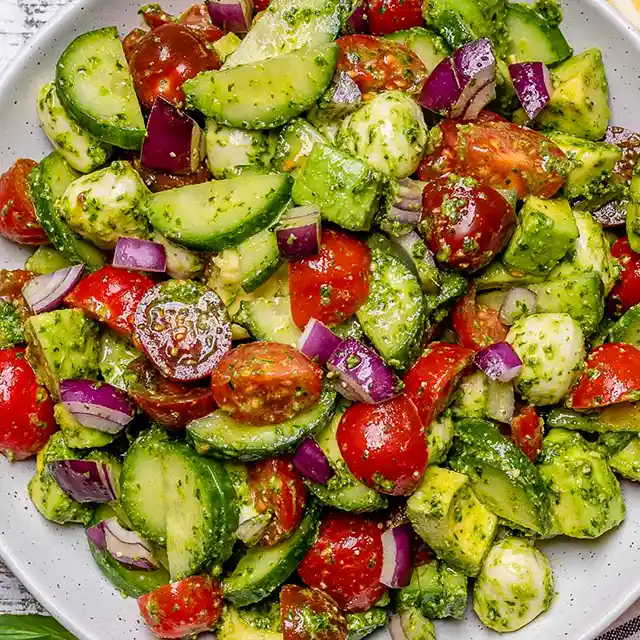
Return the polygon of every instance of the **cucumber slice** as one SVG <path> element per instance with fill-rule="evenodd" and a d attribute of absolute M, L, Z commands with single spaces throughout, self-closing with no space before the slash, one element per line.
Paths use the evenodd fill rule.
<path fill-rule="evenodd" d="M 258 460 L 283 454 L 293 451 L 302 439 L 313 433 L 326 423 L 333 410 L 336 398 L 336 391 L 326 385 L 317 404 L 286 422 L 277 425 L 251 426 L 233 420 L 226 412 L 218 410 L 205 417 L 190 423 L 187 428 L 187 437 L 198 453 L 221 459 L 235 459 L 245 461 Z"/>
<path fill-rule="evenodd" d="M 271 277 L 278 269 L 283 262 L 278 248 L 275 232 L 269 228 L 258 233 L 242 243 L 237 248 L 240 264 L 242 289 L 247 293 L 253 292 Z"/>
<path fill-rule="evenodd" d="M 65 50 L 56 64 L 56 89 L 62 105 L 80 126 L 100 140 L 127 149 L 136 150 L 140 148 L 145 134 L 145 125 L 128 65 L 116 27 L 107 27 L 78 36 Z"/>
<path fill-rule="evenodd" d="M 225 125 L 249 129 L 269 129 L 281 125 L 311 108 L 329 86 L 337 64 L 338 48 L 334 43 L 320 48 L 302 49 L 274 58 L 221 71 L 205 72 L 186 82 L 183 86 L 188 106 L 197 110 Z M 248 99 L 239 100 L 238 95 L 252 96 Z"/>
<path fill-rule="evenodd" d="M 414 52 L 421 60 L 429 73 L 450 53 L 450 48 L 442 37 L 438 34 L 430 30 L 423 27 L 414 27 L 407 30 L 394 32 L 383 37 L 399 43 L 404 45 Z"/>
<path fill-rule="evenodd" d="M 613 325 L 609 331 L 609 342 L 622 342 L 636 346 L 640 346 L 640 304 L 632 307 Z"/>
<path fill-rule="evenodd" d="M 286 540 L 270 548 L 252 547 L 241 560 L 231 575 L 223 581 L 224 597 L 237 606 L 246 606 L 257 602 L 268 596 L 294 572 L 304 556 L 315 540 L 320 524 L 321 507 L 317 501 L 311 500 L 307 507 L 305 515 L 297 530 Z"/>
<path fill-rule="evenodd" d="M 261 340 L 286 344 L 296 346 L 301 333 L 292 320 L 290 299 L 287 295 L 273 298 L 260 298 L 253 300 L 241 302 L 239 312 L 233 317 L 234 321 L 248 330 L 256 339 Z"/>
<path fill-rule="evenodd" d="M 280 130 L 277 140 L 274 161 L 275 168 L 284 172 L 291 172 L 303 166 L 317 142 L 327 143 L 325 137 L 314 127 L 301 117 L 291 121 Z"/>
<path fill-rule="evenodd" d="M 289 200 L 292 179 L 287 174 L 247 175 L 235 178 L 208 182 L 157 193 L 152 196 L 147 211 L 151 224 L 164 236 L 177 243 L 194 250 L 217 252 L 236 245 L 266 228 L 276 220 Z"/>

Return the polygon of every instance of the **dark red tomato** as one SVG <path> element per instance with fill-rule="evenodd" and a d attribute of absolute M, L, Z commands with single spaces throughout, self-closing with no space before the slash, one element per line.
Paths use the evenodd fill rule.
<path fill-rule="evenodd" d="M 620 278 L 611 291 L 608 300 L 608 307 L 611 313 L 616 315 L 620 315 L 624 313 L 633 306 L 640 303 L 640 255 L 632 250 L 626 236 L 618 239 L 613 245 L 611 251 L 612 255 L 616 258 L 621 266 L 621 273 Z"/>
<path fill-rule="evenodd" d="M 34 274 L 26 270 L 19 269 L 17 270 L 10 270 L 0 269 L 0 298 L 14 301 L 22 299 L 22 290 L 25 284 L 34 278 Z"/>
<path fill-rule="evenodd" d="M 260 461 L 249 466 L 249 485 L 256 509 L 260 514 L 269 512 L 273 513 L 273 520 L 260 540 L 262 546 L 270 547 L 289 537 L 299 524 L 302 518 L 307 494 L 307 490 L 299 473 L 288 459 L 277 458 Z"/>
<path fill-rule="evenodd" d="M 374 94 L 392 90 L 398 90 L 410 93 L 418 93 L 429 74 L 419 57 L 405 46 L 390 40 L 369 35 L 349 35 L 338 39 L 336 43 L 340 49 L 338 69 L 346 72 L 358 85 L 366 99 Z"/>
<path fill-rule="evenodd" d="M 622 402 L 633 401 L 640 399 L 640 349 L 632 345 L 623 343 L 607 343 L 597 347 L 586 358 L 586 369 L 582 374 L 569 399 L 570 406 L 577 410 L 592 409 Z"/>
<path fill-rule="evenodd" d="M 218 580 L 205 575 L 190 577 L 165 585 L 138 598 L 139 610 L 146 623 L 154 634 L 160 638 L 178 639 L 208 631 L 214 628 L 221 616 L 223 604 L 222 588 Z"/>
<path fill-rule="evenodd" d="M 511 421 L 511 437 L 513 441 L 533 463 L 542 448 L 543 434 L 543 421 L 538 415 L 534 406 L 528 406 L 524 407 Z"/>
<path fill-rule="evenodd" d="M 293 320 L 299 328 L 303 329 L 312 317 L 329 325 L 336 325 L 343 322 L 355 313 L 369 296 L 370 261 L 370 251 L 366 244 L 349 234 L 331 229 L 325 229 L 323 233 L 319 256 L 289 263 L 289 288 Z"/>
<path fill-rule="evenodd" d="M 150 190 L 155 193 L 178 188 L 190 185 L 200 184 L 211 180 L 211 175 L 205 162 L 202 164 L 196 173 L 184 175 L 176 175 L 159 172 L 146 168 L 141 165 L 139 155 L 131 158 L 134 167 Z"/>
<path fill-rule="evenodd" d="M 427 465 L 428 455 L 426 441 L 426 431 L 416 407 L 408 397 L 403 395 L 378 405 L 362 404 L 354 404 L 347 409 L 340 422 L 337 432 L 337 440 L 343 457 L 348 467 L 357 478 L 378 492 L 396 496 L 404 496 L 411 495 L 419 485 Z"/>
<path fill-rule="evenodd" d="M 379 581 L 381 575 L 383 554 L 381 530 L 374 522 L 358 515 L 343 513 L 331 513 L 324 515 L 317 540 L 302 561 L 298 568 L 299 575 L 308 586 L 321 589 L 334 599 L 343 612 L 360 612 L 368 610 L 381 598 L 386 589 Z"/>
<path fill-rule="evenodd" d="M 213 24 L 206 4 L 202 3 L 193 5 L 178 18 L 178 23 L 187 27 L 197 32 L 208 42 L 215 42 L 225 35 L 224 31 Z"/>
<path fill-rule="evenodd" d="M 502 250 L 516 226 L 516 218 L 514 210 L 504 197 L 493 188 L 478 184 L 476 180 L 465 178 L 455 179 L 451 176 L 431 181 L 426 184 L 423 191 L 423 201 L 422 222 L 428 247 L 434 253 L 437 260 L 449 268 L 473 271 L 485 266 Z"/>
<path fill-rule="evenodd" d="M 407 373 L 403 380 L 405 385 L 404 389 L 405 393 L 413 402 L 417 408 L 424 425 L 428 428 L 433 419 L 446 407 L 459 377 L 471 363 L 475 354 L 472 350 L 459 345 L 442 342 L 435 342 L 427 347 L 420 358 Z"/>
<path fill-rule="evenodd" d="M 540 133 L 512 123 L 484 116 L 482 120 L 464 123 L 452 120 L 441 122 L 442 137 L 441 142 L 432 153 L 424 158 L 418 170 L 420 180 L 427 180 L 452 172 L 472 177 L 493 188 L 516 191 L 519 198 L 531 194 L 545 198 L 551 198 L 564 184 L 567 158 L 560 148 Z"/>
<path fill-rule="evenodd" d="M 150 29 L 154 29 L 164 25 L 174 23 L 176 18 L 166 12 L 157 4 L 148 4 L 139 9 L 138 13 L 142 15 L 144 21 Z"/>
<path fill-rule="evenodd" d="M 306 588 L 295 585 L 287 585 L 282 588 L 280 595 L 280 603 L 283 640 L 347 640 L 349 634 L 347 620 L 334 600 L 320 589 Z"/>
<path fill-rule="evenodd" d="M 254 4 L 254 8 L 256 13 L 259 12 L 266 10 L 269 6 L 270 4 L 270 0 L 255 0 L 253 4 Z"/>
<path fill-rule="evenodd" d="M 229 413 L 237 420 L 253 425 L 276 424 L 286 420 L 316 403 L 321 394 L 323 371 L 294 347 L 285 344 L 266 342 L 255 342 L 238 346 L 224 356 L 212 374 L 212 387 L 214 398 L 220 408 Z"/>
<path fill-rule="evenodd" d="M 171 22 L 146 34 L 138 43 L 131 54 L 129 62 L 138 97 L 145 108 L 151 109 L 156 97 L 161 96 L 176 106 L 183 106 L 184 98 L 182 86 L 185 81 L 194 77 L 202 71 L 219 69 L 220 62 L 216 54 L 206 46 L 204 39 L 192 29 Z"/>
<path fill-rule="evenodd" d="M 423 24 L 422 9 L 422 4 L 421 0 L 369 0 L 368 5 L 367 16 L 370 32 L 375 35 L 384 35 L 398 31 L 412 28 Z"/>
<path fill-rule="evenodd" d="M 125 56 L 129 63 L 134 50 L 141 41 L 149 32 L 139 28 L 135 28 L 126 35 L 123 40 L 122 44 Z"/>
<path fill-rule="evenodd" d="M 147 276 L 141 273 L 113 267 L 108 265 L 89 275 L 78 284 L 65 299 L 66 304 L 72 307 L 81 309 L 98 320 L 105 323 L 112 329 L 121 335 L 128 336 L 133 334 L 133 319 L 134 313 L 140 301 L 148 290 L 154 286 L 155 282 Z"/>
<path fill-rule="evenodd" d="M 505 340 L 509 329 L 501 321 L 497 310 L 477 302 L 473 287 L 455 306 L 452 312 L 452 325 L 461 345 L 470 349 L 479 350 L 496 342 L 500 342 Z"/>
<path fill-rule="evenodd" d="M 25 356 L 25 349 L 20 346 L 7 349 L 0 350 L 0 452 L 10 460 L 22 460 L 36 454 L 47 442 L 49 438 L 57 429 L 53 411 L 53 403 L 46 389 L 38 384 L 33 371 Z"/>
<path fill-rule="evenodd" d="M 28 183 L 29 174 L 37 166 L 37 162 L 29 159 L 18 159 L 11 168 L 0 177 L 0 234 L 7 239 L 20 244 L 36 245 L 49 243 L 46 234 L 37 219 L 34 206 L 29 194 Z"/>

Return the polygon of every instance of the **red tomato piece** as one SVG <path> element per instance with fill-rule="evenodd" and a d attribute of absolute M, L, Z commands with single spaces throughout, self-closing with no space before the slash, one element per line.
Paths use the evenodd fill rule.
<path fill-rule="evenodd" d="M 381 598 L 386 589 L 379 581 L 381 575 L 383 554 L 381 534 L 382 530 L 374 522 L 358 515 L 345 513 L 329 513 L 323 517 L 317 540 L 305 556 L 298 568 L 299 575 L 308 586 L 321 589 L 334 599 L 340 608 L 346 612 L 360 612 L 368 610 Z"/>
<path fill-rule="evenodd" d="M 488 264 L 504 247 L 516 226 L 516 216 L 513 208 L 501 194 L 492 188 L 479 184 L 474 179 L 464 178 L 443 177 L 429 182 L 424 186 L 422 222 L 426 231 L 426 243 L 439 262 L 450 268 L 474 271 Z"/>
<path fill-rule="evenodd" d="M 202 3 L 193 5 L 178 18 L 178 23 L 196 31 L 209 43 L 214 42 L 218 40 L 225 35 L 224 31 L 213 24 L 206 4 Z"/>
<path fill-rule="evenodd" d="M 92 317 L 107 324 L 110 328 L 122 335 L 129 336 L 133 334 L 133 318 L 136 308 L 146 292 L 156 284 L 152 279 L 141 273 L 118 268 L 107 265 L 83 279 L 64 300 L 69 306 L 83 310 Z"/>
<path fill-rule="evenodd" d="M 136 48 L 141 41 L 148 33 L 145 29 L 135 28 L 126 35 L 122 42 L 124 53 L 127 60 L 130 64 L 131 57 Z"/>
<path fill-rule="evenodd" d="M 501 321 L 497 310 L 477 302 L 473 287 L 455 306 L 452 312 L 452 321 L 454 330 L 461 345 L 470 349 L 479 350 L 497 342 L 505 341 L 509 329 Z"/>
<path fill-rule="evenodd" d="M 533 463 L 542 449 L 543 433 L 543 421 L 538 415 L 534 406 L 529 405 L 523 408 L 511 421 L 511 437 L 513 441 Z"/>
<path fill-rule="evenodd" d="M 10 460 L 22 460 L 36 454 L 47 442 L 49 438 L 57 429 L 53 411 L 53 403 L 47 390 L 38 384 L 34 373 L 25 356 L 25 349 L 20 346 L 7 349 L 0 350 L 0 452 Z"/>
<path fill-rule="evenodd" d="M 0 177 L 0 234 L 7 239 L 20 244 L 35 245 L 45 244 L 49 242 L 46 234 L 38 221 L 33 203 L 29 194 L 28 177 L 38 163 L 29 159 L 18 159 L 11 168 Z"/>
<path fill-rule="evenodd" d="M 10 270 L 0 269 L 0 298 L 7 299 L 13 301 L 22 300 L 22 290 L 25 284 L 34 278 L 34 274 L 26 270 L 19 269 L 17 270 Z"/>
<path fill-rule="evenodd" d="M 586 358 L 586 368 L 572 392 L 569 401 L 570 406 L 577 410 L 592 409 L 622 402 L 633 401 L 640 399 L 640 349 L 632 345 L 623 343 L 607 343 L 597 347 Z"/>
<path fill-rule="evenodd" d="M 415 94 L 419 92 L 429 74 L 419 57 L 405 46 L 390 40 L 369 35 L 348 35 L 338 39 L 336 43 L 339 47 L 338 69 L 347 73 L 358 85 L 366 99 L 374 94 L 386 91 L 397 90 Z"/>
<path fill-rule="evenodd" d="M 145 23 L 151 30 L 175 22 L 175 18 L 166 12 L 157 4 L 149 4 L 139 8 L 138 13 L 142 16 Z"/>
<path fill-rule="evenodd" d="M 280 602 L 283 640 L 347 640 L 349 634 L 347 620 L 334 600 L 321 590 L 312 588 L 306 588 L 290 584 L 283 587 L 280 594 Z"/>
<path fill-rule="evenodd" d="M 208 70 L 217 70 L 220 66 L 220 62 L 215 52 L 208 48 L 204 39 L 192 29 L 171 22 L 149 32 L 140 40 L 131 53 L 129 62 L 138 97 L 145 109 L 151 109 L 157 96 L 161 96 L 176 106 L 183 107 L 184 97 L 182 86 L 185 81 L 194 77 L 200 72 Z"/>
<path fill-rule="evenodd" d="M 293 320 L 299 328 L 303 329 L 312 317 L 328 325 L 336 325 L 342 323 L 355 313 L 369 296 L 370 261 L 370 251 L 366 244 L 349 234 L 331 229 L 325 229 L 323 233 L 319 255 L 317 256 L 289 263 L 289 288 Z"/>
<path fill-rule="evenodd" d="M 146 623 L 157 637 L 169 639 L 178 639 L 212 630 L 221 616 L 223 604 L 222 588 L 219 581 L 208 576 L 203 575 L 190 577 L 165 585 L 138 598 L 139 610 Z"/>
<path fill-rule="evenodd" d="M 608 307 L 611 313 L 617 315 L 621 315 L 633 306 L 640 303 L 640 255 L 632 250 L 628 241 L 627 237 L 621 237 L 613 245 L 611 251 L 612 255 L 616 258 L 621 266 L 621 273 L 620 278 L 611 291 L 608 300 Z"/>
<path fill-rule="evenodd" d="M 149 169 L 141 165 L 139 156 L 130 156 L 130 160 L 142 179 L 150 190 L 155 193 L 178 188 L 185 186 L 199 184 L 210 181 L 212 178 L 206 162 L 201 165 L 197 172 L 185 175 L 177 175 L 160 172 Z"/>
<path fill-rule="evenodd" d="M 368 5 L 367 16 L 370 32 L 375 35 L 383 35 L 410 28 L 423 25 L 422 8 L 422 4 L 421 0 L 369 0 Z"/>
<path fill-rule="evenodd" d="M 344 459 L 348 467 L 357 478 L 378 492 L 396 496 L 404 496 L 411 495 L 419 484 L 426 468 L 428 457 L 425 428 L 417 409 L 411 399 L 403 395 L 378 405 L 354 404 L 348 408 L 341 419 L 337 432 L 337 441 Z"/>
<path fill-rule="evenodd" d="M 249 485 L 256 509 L 260 514 L 268 512 L 273 513 L 273 519 L 260 541 L 261 546 L 270 547 L 289 537 L 299 524 L 302 518 L 307 494 L 307 489 L 300 475 L 291 462 L 286 459 L 276 458 L 257 462 L 249 466 Z"/>
<path fill-rule="evenodd" d="M 419 359 L 404 377 L 405 393 L 413 402 L 417 408 L 424 426 L 428 428 L 433 419 L 446 407 L 459 377 L 471 363 L 475 354 L 472 350 L 459 345 L 442 342 L 435 342 L 428 346 Z"/>

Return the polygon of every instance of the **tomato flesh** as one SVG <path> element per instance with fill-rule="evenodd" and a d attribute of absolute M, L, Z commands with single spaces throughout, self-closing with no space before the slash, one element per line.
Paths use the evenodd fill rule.
<path fill-rule="evenodd" d="M 375 35 L 383 35 L 423 25 L 422 8 L 422 4 L 421 0 L 370 0 L 367 4 L 367 18 L 370 32 Z"/>
<path fill-rule="evenodd" d="M 349 633 L 346 619 L 333 599 L 319 589 L 306 588 L 290 584 L 283 587 L 280 594 L 280 600 L 283 640 L 347 640 Z"/>
<path fill-rule="evenodd" d="M 497 342 L 505 341 L 509 329 L 501 321 L 497 310 L 477 302 L 475 291 L 473 287 L 455 306 L 452 313 L 452 321 L 454 330 L 461 345 L 477 351 Z"/>
<path fill-rule="evenodd" d="M 513 417 L 511 424 L 511 437 L 513 441 L 533 463 L 542 449 L 543 433 L 543 421 L 538 415 L 534 406 L 529 405 L 523 408 L 518 415 Z"/>
<path fill-rule="evenodd" d="M 619 281 L 615 284 L 609 295 L 608 302 L 608 308 L 611 313 L 615 315 L 621 315 L 635 305 L 640 303 L 640 255 L 632 250 L 626 236 L 618 239 L 613 245 L 611 251 L 613 257 L 617 259 L 621 267 L 621 272 Z"/>
<path fill-rule="evenodd" d="M 202 3 L 193 5 L 178 18 L 178 23 L 196 31 L 209 43 L 214 42 L 218 40 L 225 35 L 224 31 L 213 24 L 206 4 Z"/>
<path fill-rule="evenodd" d="M 10 270 L 0 269 L 0 298 L 15 301 L 22 300 L 22 290 L 25 284 L 34 278 L 34 274 L 26 270 L 21 269 L 15 270 Z"/>

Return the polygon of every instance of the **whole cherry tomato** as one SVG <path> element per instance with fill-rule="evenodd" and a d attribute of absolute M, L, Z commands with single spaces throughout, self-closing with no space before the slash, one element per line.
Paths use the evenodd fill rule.
<path fill-rule="evenodd" d="M 57 429 L 53 411 L 53 403 L 46 389 L 38 384 L 34 373 L 25 356 L 25 349 L 20 346 L 7 349 L 0 350 L 0 452 L 10 460 L 22 460 L 36 454 L 47 442 L 49 438 Z"/>
<path fill-rule="evenodd" d="M 349 633 L 347 620 L 334 600 L 320 589 L 306 588 L 291 584 L 283 587 L 280 594 L 280 603 L 283 640 L 347 640 Z"/>
<path fill-rule="evenodd" d="M 381 598 L 386 589 L 379 581 L 381 576 L 383 553 L 381 530 L 374 522 L 358 515 L 343 513 L 330 513 L 324 515 L 317 540 L 307 553 L 298 568 L 299 575 L 308 586 L 321 589 L 336 601 L 341 610 L 348 612 L 360 612 L 368 610 Z"/>
<path fill-rule="evenodd" d="M 543 421 L 538 415 L 534 406 L 529 405 L 523 408 L 511 421 L 511 437 L 513 441 L 533 463 L 542 449 L 543 433 Z"/>
<path fill-rule="evenodd" d="M 307 494 L 306 486 L 297 470 L 289 460 L 281 458 L 260 461 L 249 465 L 249 485 L 256 509 L 260 514 L 270 512 L 274 518 L 259 541 L 262 546 L 270 547 L 289 537 L 299 524 L 302 518 Z"/>
<path fill-rule="evenodd" d="M 458 379 L 471 363 L 474 356 L 474 351 L 459 345 L 442 342 L 436 342 L 429 345 L 418 360 L 403 378 L 405 394 L 414 402 L 424 425 L 427 429 L 434 418 L 445 409 Z"/>
<path fill-rule="evenodd" d="M 289 263 L 289 287 L 292 317 L 296 325 L 303 329 L 312 317 L 328 325 L 336 325 L 342 323 L 355 313 L 366 300 L 369 294 L 370 262 L 370 251 L 366 244 L 347 233 L 326 228 L 323 232 L 319 255 Z"/>
<path fill-rule="evenodd" d="M 222 589 L 218 580 L 204 575 L 190 577 L 165 585 L 138 598 L 139 610 L 146 623 L 157 637 L 169 639 L 178 639 L 213 630 L 222 613 L 223 601 Z"/>
<path fill-rule="evenodd" d="M 426 431 L 416 407 L 407 396 L 402 395 L 383 403 L 375 405 L 365 404 L 354 404 L 347 409 L 339 424 L 337 432 L 337 441 L 346 464 L 350 470 L 358 479 L 379 492 L 396 496 L 411 495 L 420 483 L 427 465 L 428 455 L 426 441 Z"/>
<path fill-rule="evenodd" d="M 161 96 L 176 106 L 183 106 L 184 98 L 182 87 L 185 81 L 194 77 L 202 71 L 219 69 L 220 62 L 216 54 L 206 46 L 204 39 L 191 28 L 172 23 L 157 28 L 147 33 L 134 48 L 130 56 L 129 62 L 139 100 L 145 108 L 151 109 L 156 97 Z"/>
<path fill-rule="evenodd" d="M 504 341 L 509 330 L 501 321 L 497 310 L 477 302 L 476 298 L 475 289 L 471 288 L 469 292 L 460 300 L 456 304 L 452 312 L 452 321 L 454 330 L 461 345 L 470 349 L 479 350 L 496 342 Z"/>
<path fill-rule="evenodd" d="M 367 16 L 370 32 L 375 35 L 382 35 L 423 25 L 424 21 L 422 15 L 422 4 L 421 0 L 369 0 L 368 5 Z"/>
<path fill-rule="evenodd" d="M 0 177 L 0 234 L 7 239 L 17 243 L 31 245 L 45 244 L 49 242 L 44 230 L 38 222 L 34 206 L 29 193 L 28 180 L 29 175 L 37 165 L 35 161 L 28 159 L 18 159 L 13 166 Z"/>
<path fill-rule="evenodd" d="M 426 184 L 423 191 L 423 207 L 421 224 L 424 230 L 427 244 L 439 262 L 450 268 L 474 271 L 488 264 L 504 247 L 516 226 L 516 217 L 513 208 L 502 195 L 493 188 L 478 184 L 476 180 L 469 178 L 455 178 L 451 176 L 431 181 Z"/>
<path fill-rule="evenodd" d="M 211 384 L 215 401 L 222 410 L 226 411 L 239 421 L 254 425 L 275 424 L 286 420 L 316 403 L 322 390 L 322 370 L 295 348 L 287 344 L 264 342 L 255 342 L 241 345 L 226 354 L 213 372 Z"/>
<path fill-rule="evenodd" d="M 620 278 L 611 291 L 608 300 L 608 307 L 610 312 L 616 315 L 620 315 L 624 313 L 633 306 L 640 303 L 640 255 L 632 250 L 626 236 L 618 239 L 613 245 L 611 251 L 612 255 L 616 258 L 621 266 L 621 273 Z"/>

